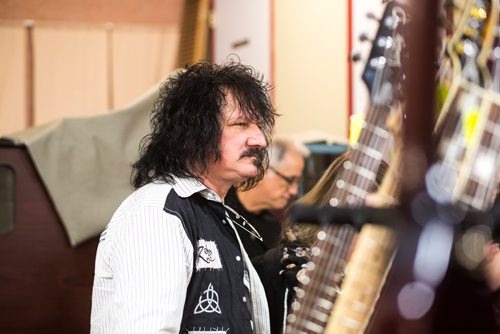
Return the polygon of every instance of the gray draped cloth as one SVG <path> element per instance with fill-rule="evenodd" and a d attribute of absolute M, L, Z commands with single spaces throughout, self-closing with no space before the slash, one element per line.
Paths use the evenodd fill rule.
<path fill-rule="evenodd" d="M 139 141 L 150 132 L 149 121 L 154 102 L 159 94 L 159 84 L 130 105 L 120 110 L 90 117 L 70 118 L 60 120 L 4 136 L 6 138 L 25 145 L 62 221 L 70 242 L 74 246 L 101 233 L 109 221 L 113 213 L 121 202 L 132 190 L 130 183 L 131 165 L 138 157 Z"/>

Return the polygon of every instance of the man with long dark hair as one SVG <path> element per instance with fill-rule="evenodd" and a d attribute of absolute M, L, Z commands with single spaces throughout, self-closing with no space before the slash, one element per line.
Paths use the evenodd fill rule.
<path fill-rule="evenodd" d="M 223 204 L 226 194 L 232 186 L 249 190 L 262 178 L 268 165 L 267 149 L 276 114 L 270 102 L 268 85 L 250 68 L 234 61 L 219 66 L 203 62 L 191 66 L 168 79 L 162 86 L 151 118 L 152 132 L 141 141 L 140 159 L 133 164 L 132 184 L 137 189 L 119 207 L 101 237 L 97 252 L 92 304 L 91 333 L 238 333 L 269 333 L 268 309 L 262 285 L 236 233 L 236 229 L 246 224 L 245 220 L 231 208 Z"/>
<path fill-rule="evenodd" d="M 253 189 L 246 191 L 231 189 L 226 196 L 226 203 L 247 219 L 253 227 L 247 230 L 238 230 L 241 241 L 248 255 L 252 259 L 263 254 L 268 250 L 278 245 L 280 238 L 282 221 L 288 206 L 295 198 L 299 191 L 299 185 L 306 158 L 310 152 L 306 146 L 290 137 L 274 134 L 272 142 L 268 149 L 270 161 L 268 170 L 262 180 Z"/>

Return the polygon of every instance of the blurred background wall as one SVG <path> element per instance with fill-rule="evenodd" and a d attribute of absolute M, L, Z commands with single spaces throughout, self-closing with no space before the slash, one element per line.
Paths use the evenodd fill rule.
<path fill-rule="evenodd" d="M 116 1 L 100 1 L 96 0 L 70 1 L 49 0 L 41 2 L 35 0 L 19 1 L 1 0 L 0 6 L 0 73 L 2 80 L 0 87 L 0 135 L 65 117 L 93 115 L 122 107 L 141 95 L 161 80 L 176 67 L 175 62 L 178 47 L 182 0 L 155 0 L 144 2 L 130 0 Z"/>
<path fill-rule="evenodd" d="M 0 87 L 0 136 L 9 133 L 65 117 L 93 115 L 118 109 L 141 95 L 175 69 L 186 64 L 185 44 L 194 43 L 200 50 L 196 53 L 191 46 L 190 62 L 202 58 L 219 63 L 234 53 L 244 62 L 257 68 L 274 85 L 273 100 L 278 110 L 283 116 L 277 122 L 277 132 L 297 134 L 307 139 L 317 136 L 330 136 L 341 141 L 348 137 L 348 117 L 353 111 L 354 98 L 352 66 L 348 60 L 353 43 L 352 9 L 363 13 L 358 1 L 300 0 L 151 0 L 144 1 L 128 0 L 65 0 L 26 1 L 0 0 L 0 73 L 2 80 Z"/>

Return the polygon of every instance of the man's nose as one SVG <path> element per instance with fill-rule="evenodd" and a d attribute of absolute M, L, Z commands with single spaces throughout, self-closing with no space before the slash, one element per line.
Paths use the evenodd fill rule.
<path fill-rule="evenodd" d="M 295 182 L 291 184 L 288 189 L 291 196 L 293 197 L 297 196 L 298 192 L 299 186 L 298 182 Z"/>
<path fill-rule="evenodd" d="M 251 146 L 267 147 L 267 141 L 265 136 L 260 127 L 255 124 L 252 124 L 250 128 L 250 136 L 248 140 L 248 145 Z"/>

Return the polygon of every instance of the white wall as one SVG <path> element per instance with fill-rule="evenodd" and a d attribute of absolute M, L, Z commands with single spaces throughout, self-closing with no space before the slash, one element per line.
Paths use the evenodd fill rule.
<path fill-rule="evenodd" d="M 278 119 L 276 128 L 278 132 L 297 135 L 303 138 L 314 138 L 345 141 L 348 135 L 349 95 L 348 76 L 349 72 L 348 27 L 348 0 L 255 0 L 251 1 L 237 0 L 214 0 L 215 27 L 214 32 L 214 50 L 215 62 L 219 63 L 232 53 L 238 54 L 242 62 L 253 66 L 265 75 L 274 85 L 273 100 L 278 112 L 283 115 Z M 234 47 L 235 43 L 247 41 L 243 46 Z"/>
<path fill-rule="evenodd" d="M 281 132 L 295 134 L 308 134 L 312 132 L 319 132 L 344 139 L 347 137 L 348 93 L 347 6 L 347 1 L 333 0 L 275 0 L 274 21 L 275 30 L 274 45 L 275 49 L 274 68 L 276 86 L 275 103 L 282 116 L 278 123 L 277 129 Z"/>
<path fill-rule="evenodd" d="M 214 34 L 214 60 L 217 64 L 223 62 L 229 55 L 233 54 L 238 56 L 242 63 L 253 66 L 259 73 L 263 74 L 266 80 L 272 81 L 271 74 L 271 5 L 270 0 L 214 0 L 214 17 L 215 21 Z"/>

